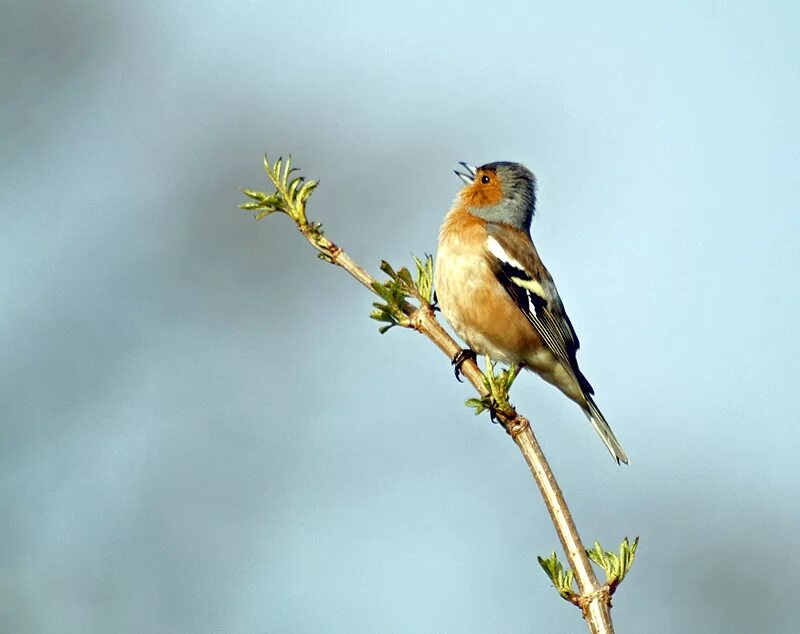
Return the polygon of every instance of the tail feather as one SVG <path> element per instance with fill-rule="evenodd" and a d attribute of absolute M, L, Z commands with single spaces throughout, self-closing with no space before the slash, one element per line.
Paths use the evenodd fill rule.
<path fill-rule="evenodd" d="M 587 406 L 584 411 L 598 434 L 618 464 L 623 463 L 628 464 L 628 457 L 599 409 L 593 400 L 591 396 L 587 396 Z"/>

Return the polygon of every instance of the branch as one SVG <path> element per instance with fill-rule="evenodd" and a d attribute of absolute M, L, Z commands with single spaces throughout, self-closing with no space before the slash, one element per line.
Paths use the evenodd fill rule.
<path fill-rule="evenodd" d="M 638 538 L 630 548 L 625 540 L 615 564 L 613 554 L 604 552 L 597 542 L 592 552 L 587 552 L 581 540 L 563 495 L 527 419 L 518 413 L 508 399 L 508 391 L 518 371 L 513 367 L 496 375 L 490 363 L 484 375 L 474 360 L 468 359 L 460 368 L 480 396 L 467 402 L 478 413 L 486 409 L 500 422 L 521 451 L 539 488 L 569 564 L 566 571 L 553 553 L 550 559 L 538 560 L 563 598 L 580 607 L 591 632 L 595 634 L 613 634 L 613 627 L 610 614 L 611 596 L 632 564 Z M 451 360 L 462 348 L 449 335 L 436 318 L 432 285 L 433 260 L 429 255 L 424 262 L 415 258 L 418 278 L 415 282 L 406 267 L 396 271 L 386 262 L 381 262 L 381 270 L 390 277 L 386 282 L 378 281 L 357 264 L 336 244 L 325 236 L 320 224 L 307 221 L 306 202 L 318 183 L 292 176 L 291 157 L 284 162 L 279 158 L 272 166 L 265 155 L 264 167 L 277 192 L 272 194 L 244 189 L 243 193 L 253 201 L 242 204 L 240 208 L 256 212 L 256 220 L 274 213 L 284 213 L 293 219 L 299 230 L 322 259 L 343 269 L 383 301 L 375 303 L 371 317 L 386 324 L 380 328 L 382 333 L 396 326 L 412 329 L 424 335 Z M 590 557 L 607 571 L 607 582 L 601 586 L 590 563 Z M 577 582 L 578 592 L 572 590 L 572 579 Z"/>

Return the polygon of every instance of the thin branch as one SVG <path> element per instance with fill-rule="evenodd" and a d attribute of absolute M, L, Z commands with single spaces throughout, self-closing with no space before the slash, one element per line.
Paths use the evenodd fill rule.
<path fill-rule="evenodd" d="M 493 411 L 522 453 L 538 486 L 578 586 L 578 595 L 568 589 L 561 593 L 566 599 L 579 606 L 592 634 L 614 634 L 610 613 L 611 595 L 624 575 L 616 577 L 610 575 L 609 581 L 602 586 L 598 580 L 560 488 L 527 419 L 520 415 L 506 400 Z M 305 215 L 305 201 L 317 183 L 311 180 L 301 188 L 297 180 L 289 182 L 291 158 L 287 160 L 282 172 L 280 158 L 273 167 L 265 158 L 267 173 L 279 192 L 271 196 L 258 192 L 243 190 L 256 203 L 246 203 L 242 208 L 259 211 L 258 218 L 277 211 L 285 213 L 294 219 L 300 231 L 323 260 L 339 266 L 370 291 L 380 296 L 381 283 L 369 274 L 336 244 L 326 237 L 319 224 L 309 223 Z M 451 360 L 461 349 L 460 345 L 450 337 L 436 318 L 433 306 L 417 292 L 411 291 L 420 304 L 415 306 L 403 299 L 399 300 L 396 307 L 402 314 L 397 324 L 416 330 L 432 341 Z M 495 398 L 475 360 L 466 360 L 460 370 L 483 398 Z M 386 263 L 384 270 L 395 273 Z M 631 551 L 628 567 L 634 558 Z"/>

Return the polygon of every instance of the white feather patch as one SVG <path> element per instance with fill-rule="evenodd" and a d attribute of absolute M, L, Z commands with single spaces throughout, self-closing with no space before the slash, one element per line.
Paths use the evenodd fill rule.
<path fill-rule="evenodd" d="M 539 297 L 543 300 L 548 301 L 544 289 L 540 283 L 532 279 L 525 279 L 514 276 L 510 278 L 514 283 Z"/>
<path fill-rule="evenodd" d="M 507 254 L 506 252 L 497 240 L 492 236 L 487 237 L 487 247 L 490 253 L 502 261 L 520 270 L 525 271 L 521 264 Z"/>

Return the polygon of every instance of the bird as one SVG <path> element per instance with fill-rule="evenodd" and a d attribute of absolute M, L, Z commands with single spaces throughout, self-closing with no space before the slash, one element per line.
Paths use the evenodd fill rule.
<path fill-rule="evenodd" d="M 628 463 L 628 457 L 593 399 L 594 390 L 579 368 L 576 356 L 580 343 L 549 272 L 542 262 L 531 237 L 530 229 L 536 206 L 536 177 L 521 163 L 498 161 L 476 167 L 464 162 L 458 163 L 465 169 L 454 173 L 465 183 L 440 227 L 434 277 L 438 307 L 457 334 L 469 346 L 453 357 L 457 378 L 460 366 L 466 359 L 479 354 L 489 359 L 531 370 L 579 405 L 617 463 Z"/>

